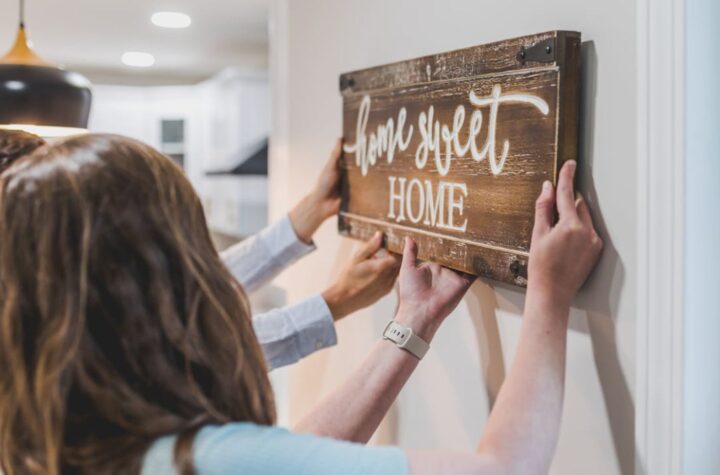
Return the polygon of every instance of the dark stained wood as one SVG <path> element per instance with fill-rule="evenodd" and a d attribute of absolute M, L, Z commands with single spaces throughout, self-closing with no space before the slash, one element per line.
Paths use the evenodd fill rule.
<path fill-rule="evenodd" d="M 434 261 L 452 268 L 521 286 L 525 286 L 535 201 L 544 180 L 556 181 L 559 166 L 566 160 L 577 158 L 577 149 L 580 34 L 572 32 L 548 32 L 343 74 L 340 79 L 343 102 L 343 127 L 346 150 L 343 159 L 343 198 L 339 219 L 339 231 L 344 235 L 365 240 L 378 230 L 385 232 L 387 249 L 400 253 L 405 235 L 413 237 L 419 245 L 419 258 Z M 465 114 L 456 140 L 461 149 L 471 141 L 470 126 L 472 113 L 481 111 L 480 129 L 475 139 L 478 150 L 484 149 L 489 133 L 493 93 L 512 101 L 499 104 L 496 117 L 495 160 L 499 160 L 505 140 L 509 143 L 507 159 L 502 167 L 492 167 L 490 153 L 473 160 L 470 150 L 459 153 L 452 139 L 448 151 L 441 135 L 439 143 L 442 154 L 441 166 L 450 157 L 450 167 L 444 175 L 435 163 L 434 152 L 430 151 L 426 164 L 416 162 L 416 152 L 424 146 L 420 117 L 433 109 L 433 119 L 452 132 L 457 107 L 463 105 Z M 407 147 L 396 147 L 391 163 L 386 149 L 371 166 L 362 167 L 362 154 L 351 148 L 364 138 L 368 140 L 392 118 L 395 132 L 400 122 L 398 115 L 403 107 L 407 115 L 402 137 L 408 138 Z M 400 180 L 411 189 L 409 205 L 406 198 L 404 219 L 398 221 Z M 369 99 L 369 111 L 364 135 L 358 126 L 359 112 Z M 443 208 L 443 217 L 433 219 L 427 203 L 428 192 L 434 195 L 431 202 Z M 488 104 L 479 106 L 471 102 L 471 93 Z M 539 56 L 533 46 L 539 44 L 543 54 Z M 454 195 L 456 208 L 448 209 Z M 528 52 L 523 61 L 520 53 L 523 49 Z M 419 215 L 422 206 L 423 218 L 413 223 Z M 546 44 L 551 47 L 545 58 Z M 458 196 L 463 196 L 461 209 Z M 442 192 L 442 202 L 436 201 Z"/>

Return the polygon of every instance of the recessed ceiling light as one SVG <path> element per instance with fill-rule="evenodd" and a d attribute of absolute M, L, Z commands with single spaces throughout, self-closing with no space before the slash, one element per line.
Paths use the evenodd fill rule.
<path fill-rule="evenodd" d="M 24 82 L 15 80 L 9 80 L 5 82 L 5 88 L 9 90 L 16 91 L 21 91 L 26 89 L 26 85 Z"/>
<path fill-rule="evenodd" d="M 122 56 L 122 61 L 125 65 L 133 67 L 148 67 L 152 66 L 155 62 L 154 56 L 148 53 L 144 52 L 125 52 Z"/>
<path fill-rule="evenodd" d="M 165 12 L 157 12 L 152 15 L 151 22 L 157 26 L 167 28 L 186 28 L 190 26 L 192 22 L 191 17 L 185 13 L 164 11 Z"/>

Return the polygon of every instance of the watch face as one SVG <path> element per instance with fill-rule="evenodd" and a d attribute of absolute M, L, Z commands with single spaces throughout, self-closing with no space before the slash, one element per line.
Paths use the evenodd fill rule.
<path fill-rule="evenodd" d="M 410 331 L 399 324 L 397 322 L 391 321 L 389 325 L 387 326 L 383 336 L 393 341 L 399 345 L 403 345 L 407 340 L 410 335 Z"/>
<path fill-rule="evenodd" d="M 419 359 L 422 359 L 424 355 L 428 350 L 429 346 L 425 341 L 413 334 L 412 330 L 394 321 L 390 321 L 383 332 L 383 338 L 387 339 L 395 343 L 397 347 L 407 351 Z"/>

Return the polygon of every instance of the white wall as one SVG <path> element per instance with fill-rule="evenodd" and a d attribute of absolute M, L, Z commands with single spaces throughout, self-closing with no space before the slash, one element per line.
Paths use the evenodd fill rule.
<path fill-rule="evenodd" d="M 566 401 L 560 443 L 552 470 L 554 474 L 587 474 L 644 473 L 634 451 L 635 325 L 636 237 L 636 5 L 634 1 L 520 0 L 516 1 L 462 0 L 439 2 L 428 0 L 363 1 L 313 0 L 276 2 L 270 67 L 284 76 L 272 79 L 275 108 L 271 173 L 271 208 L 277 217 L 305 192 L 326 159 L 335 138 L 341 134 L 341 100 L 338 90 L 338 75 L 346 71 L 552 29 L 580 30 L 583 34 L 584 80 L 581 186 L 595 209 L 596 221 L 606 243 L 603 259 L 592 280 L 575 302 L 569 335 Z M 409 447 L 474 448 L 494 398 L 515 351 L 523 307 L 524 291 L 487 282 L 478 282 L 436 337 L 432 349 L 403 392 L 376 439 Z M 290 417 L 295 420 L 361 360 L 393 314 L 395 299 L 391 297 L 339 324 L 339 346 L 310 357 L 291 372 Z M 337 236 L 334 222 L 324 225 L 317 238 L 320 250 L 296 266 L 282 279 L 291 301 L 321 290 L 345 261 L 356 244 Z"/>
<path fill-rule="evenodd" d="M 688 474 L 708 474 L 720 472 L 720 368 L 720 310 L 720 274 L 716 271 L 720 265 L 720 213 L 717 208 L 720 201 L 720 137 L 718 130 L 720 123 L 720 92 L 717 79 L 720 74 L 720 33 L 717 28 L 720 17 L 720 3 L 715 0 L 688 0 L 686 14 L 686 57 L 687 63 L 686 86 L 687 107 L 686 118 L 685 217 L 686 221 L 685 240 L 685 321 L 684 448 L 684 471 Z"/>

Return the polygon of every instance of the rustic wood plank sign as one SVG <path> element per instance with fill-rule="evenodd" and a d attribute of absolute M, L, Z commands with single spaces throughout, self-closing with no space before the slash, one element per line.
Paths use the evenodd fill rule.
<path fill-rule="evenodd" d="M 339 220 L 339 233 L 366 240 L 378 229 L 386 233 L 386 247 L 400 253 L 407 234 L 418 242 L 420 259 L 433 261 L 455 269 L 517 285 L 525 286 L 535 201 L 544 180 L 556 181 L 561 163 L 577 156 L 580 34 L 575 32 L 547 32 L 343 74 L 339 79 L 343 102 L 343 196 Z"/>

